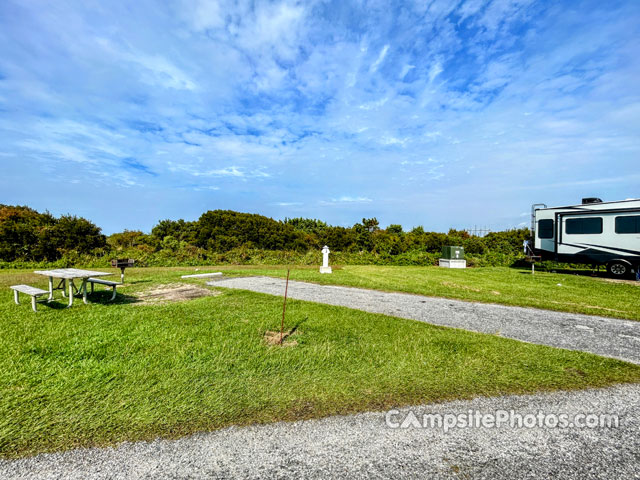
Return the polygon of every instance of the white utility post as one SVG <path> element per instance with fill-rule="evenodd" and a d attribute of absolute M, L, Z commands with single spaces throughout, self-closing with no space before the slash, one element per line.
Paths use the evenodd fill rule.
<path fill-rule="evenodd" d="M 323 264 L 320 268 L 320 273 L 332 273 L 332 269 L 329 265 L 329 255 L 330 251 L 328 247 L 328 246 L 325 245 L 322 250 L 323 258 Z"/>

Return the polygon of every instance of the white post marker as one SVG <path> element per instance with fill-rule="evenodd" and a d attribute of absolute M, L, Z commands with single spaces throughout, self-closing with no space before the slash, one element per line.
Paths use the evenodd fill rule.
<path fill-rule="evenodd" d="M 328 247 L 328 246 L 325 245 L 322 249 L 323 259 L 323 264 L 320 268 L 320 273 L 332 273 L 332 269 L 329 265 L 329 255 L 330 251 Z"/>

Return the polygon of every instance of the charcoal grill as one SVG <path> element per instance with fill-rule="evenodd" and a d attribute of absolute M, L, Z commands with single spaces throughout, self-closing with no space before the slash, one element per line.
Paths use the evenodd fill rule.
<path fill-rule="evenodd" d="M 133 267 L 136 260 L 132 259 L 113 259 L 111 262 L 111 266 L 116 268 L 120 268 L 121 272 L 121 282 L 124 283 L 124 277 L 125 269 L 128 267 Z"/>

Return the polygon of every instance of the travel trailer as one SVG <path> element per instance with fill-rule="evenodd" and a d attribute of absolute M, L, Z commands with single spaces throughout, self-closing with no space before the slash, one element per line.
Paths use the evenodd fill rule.
<path fill-rule="evenodd" d="M 581 205 L 550 208 L 543 204 L 532 205 L 532 233 L 534 241 L 533 254 L 544 260 L 553 260 L 570 263 L 581 263 L 595 265 L 606 265 L 608 273 L 613 277 L 623 278 L 637 272 L 640 265 L 640 198 L 613 202 L 604 202 L 597 198 L 584 198 Z"/>

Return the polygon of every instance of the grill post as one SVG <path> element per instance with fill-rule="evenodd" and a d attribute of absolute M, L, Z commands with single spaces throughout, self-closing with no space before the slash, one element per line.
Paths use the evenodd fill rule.
<path fill-rule="evenodd" d="M 125 269 L 128 267 L 133 267 L 135 260 L 133 259 L 115 259 L 111 261 L 111 266 L 116 268 L 120 268 L 121 272 L 121 283 L 124 283 L 124 279 Z"/>

